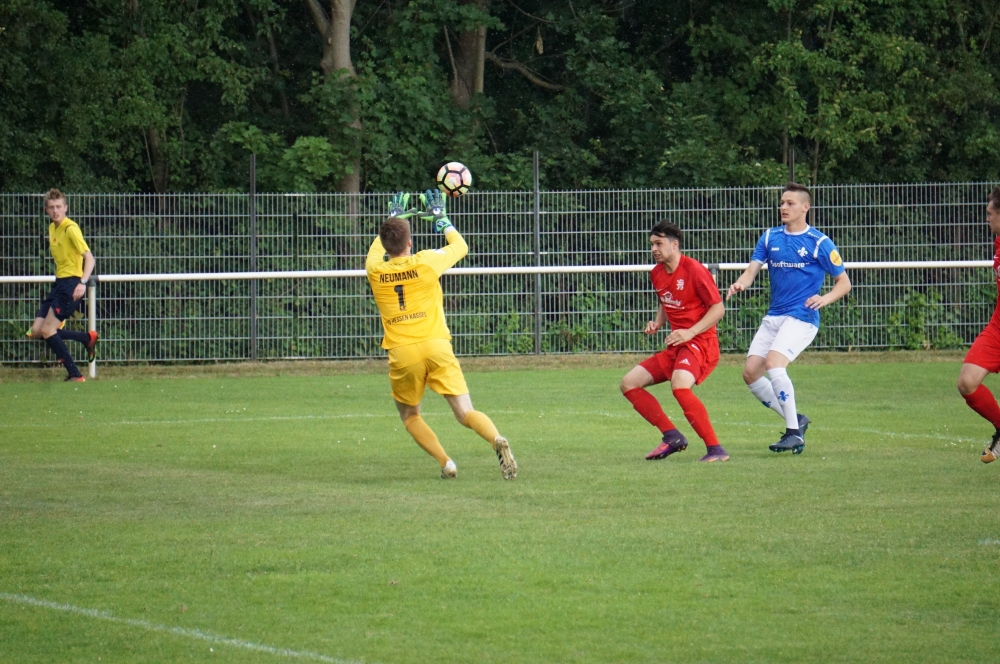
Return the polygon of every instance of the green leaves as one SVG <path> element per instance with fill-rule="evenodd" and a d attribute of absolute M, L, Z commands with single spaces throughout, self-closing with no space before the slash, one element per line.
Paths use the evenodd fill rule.
<path fill-rule="evenodd" d="M 531 151 L 542 153 L 542 186 L 552 189 L 773 184 L 782 181 L 794 154 L 800 179 L 825 182 L 993 179 L 1000 176 L 1000 45 L 992 5 L 964 0 L 800 0 L 616 3 L 600 0 L 498 2 L 417 0 L 356 5 L 351 25 L 351 56 L 357 77 L 322 76 L 323 41 L 305 4 L 270 0 L 230 0 L 52 3 L 5 0 L 0 12 L 0 189 L 29 191 L 55 185 L 78 190 L 246 190 L 250 152 L 257 154 L 259 190 L 333 189 L 357 163 L 363 190 L 424 189 L 441 163 L 455 159 L 471 166 L 479 189 L 529 189 L 532 185 Z M 482 94 L 470 92 L 456 105 L 457 80 L 470 91 L 469 64 L 480 56 L 468 35 L 486 26 Z"/>
<path fill-rule="evenodd" d="M 336 150 L 326 138 L 311 136 L 299 137 L 290 149 L 285 150 L 282 156 L 282 164 L 286 167 L 289 189 L 293 191 L 312 192 L 325 181 L 338 180 L 346 174 L 349 164 L 343 153 Z M 332 182 L 325 189 L 332 189 Z"/>

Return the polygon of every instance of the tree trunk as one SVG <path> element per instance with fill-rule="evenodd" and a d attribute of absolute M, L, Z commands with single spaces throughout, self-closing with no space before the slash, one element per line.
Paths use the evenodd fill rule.
<path fill-rule="evenodd" d="M 324 50 L 320 65 L 324 75 L 328 78 L 335 72 L 342 70 L 347 70 L 347 76 L 354 77 L 356 73 L 351 59 L 350 48 L 350 28 L 352 15 L 356 0 L 330 0 L 330 16 L 324 36 Z"/>
<path fill-rule="evenodd" d="M 340 75 L 352 78 L 357 77 L 350 55 L 350 28 L 352 15 L 356 0 L 330 0 L 331 14 L 330 26 L 325 37 L 323 57 L 320 64 L 327 79 L 339 72 L 345 72 Z M 351 172 L 344 176 L 338 186 L 339 191 L 356 193 L 360 191 L 360 144 L 353 145 L 355 156 L 351 165 Z M 360 132 L 362 128 L 357 109 L 352 109 L 353 121 L 350 126 L 355 132 L 355 142 L 360 142 Z"/>
<path fill-rule="evenodd" d="M 265 24 L 267 41 L 272 63 L 272 70 L 275 76 L 275 86 L 279 96 L 279 100 L 283 116 L 286 120 L 291 118 L 290 109 L 284 84 L 281 78 L 281 73 L 277 45 L 272 28 L 270 24 Z M 247 16 L 256 31 L 259 31 L 259 25 L 253 12 L 253 8 L 249 1 L 245 1 L 244 8 Z"/>
<path fill-rule="evenodd" d="M 330 11 L 328 15 L 318 0 L 305 0 L 317 27 L 323 38 L 323 55 L 320 61 L 320 66 L 327 80 L 336 75 L 353 79 L 357 75 L 351 59 L 350 46 L 350 34 L 351 20 L 356 0 L 329 0 Z M 360 145 L 354 145 L 351 150 L 355 154 L 350 171 L 338 184 L 339 191 L 357 193 L 360 189 Z M 349 125 L 355 132 L 356 140 L 360 141 L 359 133 L 362 127 L 357 109 L 352 109 L 353 120 Z"/>
<path fill-rule="evenodd" d="M 154 127 L 146 127 L 143 135 L 152 185 L 155 193 L 164 195 L 169 185 L 169 166 L 163 154 L 162 147 L 162 140 L 165 139 L 165 132 L 161 138 L 161 132 Z M 126 13 L 130 15 L 135 23 L 137 34 L 141 37 L 145 37 L 139 18 L 139 0 L 125 0 L 123 7 Z"/>
<path fill-rule="evenodd" d="M 290 109 L 286 93 L 284 84 L 281 80 L 281 72 L 278 59 L 277 47 L 272 28 L 269 24 L 267 27 L 267 37 L 273 65 L 273 71 L 275 75 L 283 117 L 287 120 L 291 117 Z"/>
<path fill-rule="evenodd" d="M 454 104 L 461 108 L 468 108 L 471 99 L 474 94 L 483 93 L 483 86 L 485 55 L 486 26 L 480 26 L 475 29 L 458 33 L 456 47 L 452 53 L 449 42 L 449 50 L 453 56 L 453 77 L 451 83 L 451 92 Z M 462 4 L 473 4 L 482 11 L 486 11 L 490 0 L 465 0 Z"/>
<path fill-rule="evenodd" d="M 160 133 L 157 129 L 149 126 L 146 130 L 146 139 L 147 153 L 153 186 L 156 193 L 161 194 L 166 192 L 169 182 L 169 167 L 162 153 Z"/>

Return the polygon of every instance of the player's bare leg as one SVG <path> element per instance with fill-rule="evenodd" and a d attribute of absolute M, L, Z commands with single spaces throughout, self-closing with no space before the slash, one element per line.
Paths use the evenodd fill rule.
<path fill-rule="evenodd" d="M 68 373 L 66 381 L 83 382 L 84 379 L 59 333 L 60 326 L 63 322 L 58 319 L 54 311 L 50 309 L 41 323 L 38 336 L 46 341 L 47 345 L 62 362 Z"/>
<path fill-rule="evenodd" d="M 42 327 L 45 319 L 40 317 L 34 319 L 34 321 L 26 336 L 33 339 L 42 339 Z"/>
<path fill-rule="evenodd" d="M 42 340 L 43 338 L 41 330 L 46 318 L 35 318 L 31 328 L 28 329 L 25 336 L 29 338 Z M 59 323 L 58 329 L 61 330 L 65 327 L 66 321 L 64 320 Z"/>
<path fill-rule="evenodd" d="M 394 400 L 401 419 L 408 432 L 418 445 L 438 461 L 441 466 L 441 477 L 445 479 L 456 478 L 457 470 L 455 465 L 442 448 L 436 435 L 421 417 L 420 410 L 420 404 L 410 405 Z"/>
<path fill-rule="evenodd" d="M 518 467 L 510 448 L 508 440 L 500 434 L 493 422 L 487 415 L 473 408 L 470 395 L 466 393 L 461 395 L 444 395 L 458 422 L 464 426 L 471 429 L 490 444 L 497 456 L 503 477 L 508 480 L 512 480 L 517 477 Z"/>
<path fill-rule="evenodd" d="M 967 396 L 975 393 L 982 384 L 989 372 L 988 370 L 975 364 L 967 363 L 963 363 L 961 367 L 957 384 L 957 388 L 962 396 Z"/>
<path fill-rule="evenodd" d="M 990 371 L 973 363 L 963 363 L 960 371 L 957 388 L 969 406 L 978 414 L 993 424 L 995 431 L 990 442 L 981 455 L 981 462 L 990 463 L 1000 457 L 1000 406 L 992 393 L 983 383 Z"/>
<path fill-rule="evenodd" d="M 754 396 L 766 407 L 770 408 L 780 417 L 784 418 L 784 411 L 774 392 L 771 382 L 765 375 L 767 369 L 766 364 L 766 358 L 755 355 L 749 355 L 746 361 L 743 374 L 743 379 Z"/>

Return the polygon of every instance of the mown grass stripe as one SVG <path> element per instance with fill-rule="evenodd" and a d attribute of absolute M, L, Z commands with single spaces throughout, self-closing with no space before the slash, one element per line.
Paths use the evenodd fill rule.
<path fill-rule="evenodd" d="M 307 651 L 300 651 L 216 635 L 197 629 L 159 625 L 142 620 L 117 617 L 106 611 L 85 608 L 31 597 L 26 595 L 0 592 L 0 598 L 6 602 L 60 611 L 118 624 L 204 641 L 220 645 L 226 645 L 247 650 L 272 654 L 277 656 L 324 662 L 331 664 L 363 664 L 357 660 L 347 660 Z"/>

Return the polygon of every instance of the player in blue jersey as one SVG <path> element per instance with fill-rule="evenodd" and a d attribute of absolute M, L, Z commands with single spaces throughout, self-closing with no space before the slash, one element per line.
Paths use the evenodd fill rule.
<path fill-rule="evenodd" d="M 793 385 L 787 373 L 787 367 L 815 339 L 820 323 L 819 310 L 845 296 L 852 287 L 836 246 L 827 236 L 808 225 L 806 220 L 811 201 L 809 189 L 797 183 L 789 183 L 782 192 L 780 210 L 783 227 L 770 228 L 760 238 L 748 267 L 730 287 L 726 299 L 749 288 L 762 267 L 767 264 L 770 278 L 771 304 L 749 348 L 743 377 L 754 396 L 784 419 L 786 429 L 780 440 L 768 447 L 775 452 L 791 451 L 795 454 L 801 453 L 805 445 L 804 436 L 810 420 L 797 412 Z M 833 288 L 823 296 L 819 294 L 827 273 L 833 278 Z"/>

